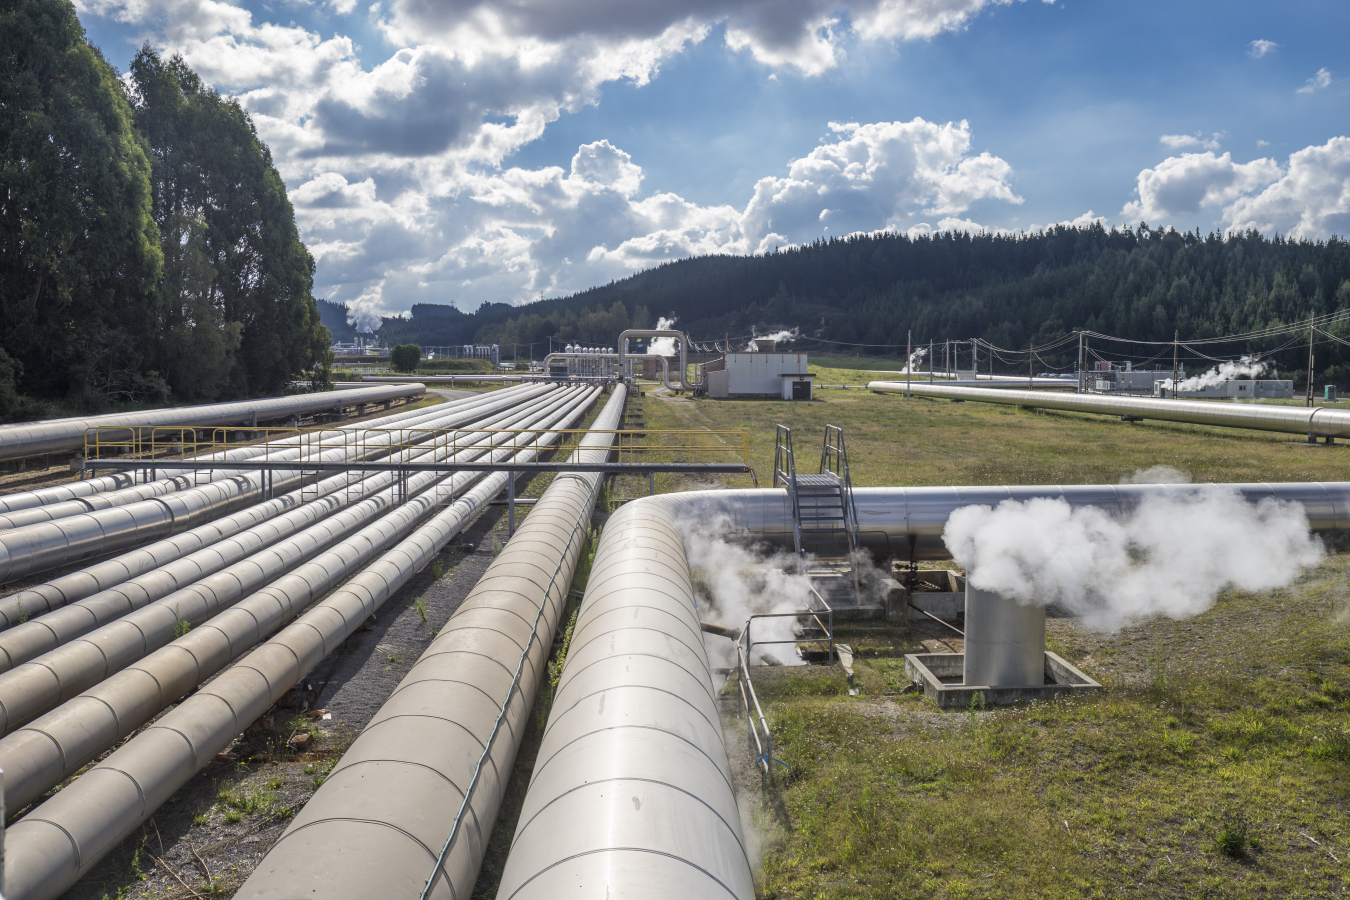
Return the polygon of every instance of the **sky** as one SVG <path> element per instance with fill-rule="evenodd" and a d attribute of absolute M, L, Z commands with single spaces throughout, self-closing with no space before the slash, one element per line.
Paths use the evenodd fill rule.
<path fill-rule="evenodd" d="M 519 303 L 568 294 L 674 259 L 711 253 L 750 254 L 856 232 L 1033 231 L 1058 223 L 1167 226 L 1204 233 L 1251 229 L 1309 239 L 1350 235 L 1350 7 L 1342 0 L 1196 2 L 1179 0 L 521 0 L 493 4 L 470 0 L 74 0 L 88 37 L 121 72 L 145 41 L 162 54 L 179 53 L 210 84 L 247 108 L 290 192 L 302 238 L 316 259 L 315 296 L 347 303 L 356 323 L 368 327 L 417 303 L 453 304 L 468 312 L 485 302 Z"/>

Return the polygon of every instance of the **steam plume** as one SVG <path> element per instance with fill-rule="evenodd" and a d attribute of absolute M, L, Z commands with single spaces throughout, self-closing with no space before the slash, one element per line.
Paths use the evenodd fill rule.
<path fill-rule="evenodd" d="M 782 330 L 768 334 L 762 335 L 755 334 L 752 328 L 752 338 L 748 344 L 747 349 L 753 352 L 757 349 L 755 343 L 756 340 L 767 340 L 776 342 L 794 340 L 798 337 L 800 331 L 796 328 L 789 330 Z"/>
<path fill-rule="evenodd" d="M 762 555 L 752 548 L 728 541 L 725 536 L 730 533 L 730 519 L 722 518 L 685 519 L 677 522 L 689 564 L 709 606 L 700 612 L 703 619 L 734 628 L 743 628 L 751 615 L 797 611 L 809 605 L 811 584 L 807 576 L 795 574 L 793 557 L 786 553 Z M 797 635 L 794 618 L 756 620 L 752 635 L 755 641 L 790 641 Z M 755 648 L 753 662 L 774 662 L 785 665 L 800 665 L 802 661 L 789 643 Z M 721 637 L 708 637 L 705 642 L 715 667 L 734 666 L 735 652 L 733 643 Z"/>
<path fill-rule="evenodd" d="M 1245 356 L 1236 362 L 1229 361 L 1220 363 L 1217 367 L 1199 375 L 1188 378 L 1177 383 L 1176 391 L 1196 391 L 1242 377 L 1255 378 L 1264 372 L 1269 364 L 1265 362 L 1258 362 L 1255 356 Z"/>
<path fill-rule="evenodd" d="M 920 348 L 913 351 L 910 355 L 906 367 L 898 374 L 912 374 L 916 365 L 920 361 L 928 354 L 928 348 Z"/>
<path fill-rule="evenodd" d="M 1215 486 L 1187 486 L 1165 494 L 1148 495 L 1131 512 L 1116 518 L 1096 507 L 1073 507 L 1061 499 L 1007 500 L 995 507 L 971 506 L 955 510 L 944 529 L 944 541 L 956 562 L 965 567 L 971 584 L 1026 604 L 1055 604 L 1082 616 L 1087 627 L 1110 630 L 1159 615 L 1181 620 L 1209 609 L 1226 589 L 1267 590 L 1285 585 L 1324 556 L 1323 544 L 1311 532 L 1301 505 L 1268 498 L 1250 505 L 1234 490 Z"/>
<path fill-rule="evenodd" d="M 667 357 L 674 356 L 676 352 L 676 338 L 655 338 L 650 341 L 649 345 L 648 354 Z M 654 330 L 669 330 L 673 329 L 677 319 L 673 317 L 659 317 Z"/>

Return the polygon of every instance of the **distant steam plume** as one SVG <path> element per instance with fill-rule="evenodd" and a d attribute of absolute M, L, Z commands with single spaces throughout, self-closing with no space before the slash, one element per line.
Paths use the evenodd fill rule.
<path fill-rule="evenodd" d="M 1176 391 L 1197 391 L 1242 377 L 1255 378 L 1264 372 L 1269 364 L 1265 362 L 1258 362 L 1255 356 L 1244 356 L 1238 361 L 1221 362 L 1217 367 L 1199 375 L 1177 382 Z"/>
<path fill-rule="evenodd" d="M 920 348 L 913 351 L 910 355 L 906 367 L 898 374 L 911 374 L 915 371 L 914 367 L 928 354 L 928 348 Z"/>
<path fill-rule="evenodd" d="M 1062 499 L 1007 500 L 995 507 L 971 506 L 955 510 L 944 529 L 944 541 L 956 562 L 965 567 L 971 584 L 1025 604 L 1054 604 L 1082 616 L 1087 627 L 1108 630 L 1158 616 L 1182 619 L 1210 609 L 1219 594 L 1227 589 L 1266 590 L 1286 585 L 1324 556 L 1322 541 L 1310 533 L 1307 519 L 1300 505 L 1268 498 L 1252 505 L 1230 488 L 1197 484 L 1145 498 L 1135 509 L 1117 518 L 1096 507 L 1073 507 Z"/>
<path fill-rule="evenodd" d="M 676 355 L 676 338 L 653 338 L 649 344 L 648 354 L 668 357 Z M 654 330 L 672 330 L 677 320 L 675 317 L 659 317 Z"/>

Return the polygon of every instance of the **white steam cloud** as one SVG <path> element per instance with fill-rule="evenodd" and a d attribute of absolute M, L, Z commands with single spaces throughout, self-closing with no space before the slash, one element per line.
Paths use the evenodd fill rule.
<path fill-rule="evenodd" d="M 731 532 L 730 519 L 723 517 L 680 520 L 677 524 L 695 581 L 704 589 L 709 606 L 700 613 L 704 620 L 737 629 L 743 628 L 751 615 L 792 612 L 808 608 L 811 598 L 810 578 L 795 572 L 795 561 L 789 552 L 763 556 L 751 548 L 728 541 L 724 536 Z M 792 641 L 797 635 L 796 618 L 783 618 L 756 620 L 751 634 L 755 641 Z M 758 664 L 800 665 L 802 661 L 789 643 L 755 647 L 752 662 Z M 709 636 L 704 640 L 714 666 L 727 667 L 735 664 L 735 645 L 723 637 Z"/>
<path fill-rule="evenodd" d="M 1166 465 L 1156 465 L 1144 470 L 1139 470 L 1128 476 L 1123 477 L 1119 483 L 1123 484 L 1191 484 L 1191 478 L 1189 474 Z"/>
<path fill-rule="evenodd" d="M 1178 620 L 1205 612 L 1225 589 L 1267 590 L 1286 585 L 1325 555 L 1321 541 L 1311 533 L 1301 505 L 1267 498 L 1253 505 L 1231 488 L 1197 486 L 1145 497 L 1134 510 L 1117 518 L 1094 506 L 1073 507 L 1060 498 L 1044 498 L 957 509 L 944 529 L 944 541 L 956 562 L 966 568 L 970 584 L 1025 604 L 1055 604 L 1083 617 L 1086 626 L 1107 631 L 1162 615 Z"/>
<path fill-rule="evenodd" d="M 1245 356 L 1237 361 L 1221 362 L 1217 367 L 1199 375 L 1188 378 L 1177 383 L 1176 391 L 1197 391 L 1242 377 L 1256 378 L 1265 371 L 1270 363 L 1257 361 L 1255 356 Z"/>
<path fill-rule="evenodd" d="M 757 349 L 755 341 L 762 340 L 772 341 L 776 342 L 794 340 L 799 336 L 799 329 L 794 328 L 789 330 L 782 330 L 763 335 L 756 334 L 752 332 L 752 337 L 747 346 L 748 351 L 755 352 Z"/>
<path fill-rule="evenodd" d="M 913 351 L 910 355 L 906 367 L 898 374 L 910 374 L 914 373 L 916 365 L 928 354 L 928 348 L 920 348 Z"/>
<path fill-rule="evenodd" d="M 654 338 L 649 343 L 648 354 L 668 357 L 676 355 L 676 338 Z M 672 330 L 677 320 L 675 317 L 659 317 L 654 330 Z"/>

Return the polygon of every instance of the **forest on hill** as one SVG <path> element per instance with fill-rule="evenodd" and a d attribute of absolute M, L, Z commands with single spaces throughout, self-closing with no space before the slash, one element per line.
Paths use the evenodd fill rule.
<path fill-rule="evenodd" d="M 379 335 L 426 344 L 475 341 L 544 346 L 549 338 L 611 345 L 621 326 L 648 327 L 659 317 L 673 318 L 697 342 L 796 328 L 803 346 L 821 347 L 836 341 L 841 351 L 901 355 L 910 332 L 915 343 L 978 338 L 1013 351 L 1046 344 L 1077 329 L 1144 341 L 1194 340 L 1253 331 L 1350 308 L 1350 242 L 1336 238 L 1323 242 L 1296 241 L 1254 233 L 1204 236 L 1140 224 L 1138 228 L 1055 227 L 1044 232 L 1012 235 L 948 233 L 914 237 L 886 232 L 838 238 L 753 257 L 711 256 L 675 261 L 593 289 L 516 308 L 496 303 L 467 316 L 444 307 L 416 310 L 410 319 L 385 319 Z M 1319 350 L 1318 371 L 1350 378 L 1350 349 L 1332 342 Z M 1305 343 L 1277 359 L 1283 372 L 1307 369 Z M 1233 346 L 1225 354 L 1269 348 Z"/>
<path fill-rule="evenodd" d="M 314 263 L 299 237 L 286 189 L 251 121 L 239 104 L 209 89 L 181 58 L 162 59 L 147 45 L 138 53 L 125 80 L 90 46 L 69 0 L 6 0 L 0 3 L 0 182 L 7 188 L 0 196 L 0 419 L 33 418 L 55 401 L 69 410 L 97 410 L 115 403 L 197 402 L 282 392 L 297 375 L 326 380 L 329 338 L 311 293 Z"/>

